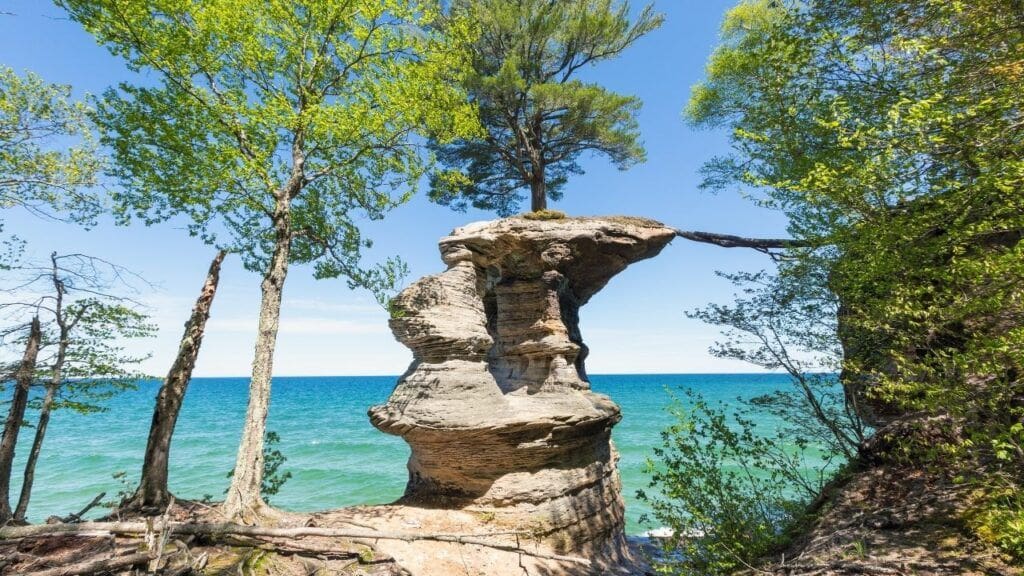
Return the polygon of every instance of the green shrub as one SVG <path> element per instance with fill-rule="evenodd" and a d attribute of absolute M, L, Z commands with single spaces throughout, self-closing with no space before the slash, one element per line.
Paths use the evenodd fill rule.
<path fill-rule="evenodd" d="M 794 476 L 804 473 L 803 448 L 784 445 L 783 438 L 760 436 L 748 410 L 727 415 L 722 406 L 712 406 L 694 392 L 687 390 L 688 404 L 676 400 L 671 409 L 678 421 L 662 433 L 663 445 L 654 450 L 655 459 L 648 459 L 646 472 L 650 475 L 649 487 L 657 493 L 638 492 L 638 498 L 651 506 L 653 518 L 643 518 L 643 522 L 650 524 L 652 520 L 670 529 L 675 536 L 663 540 L 664 555 L 654 561 L 659 573 L 686 576 L 711 576 L 730 573 L 753 564 L 787 542 L 790 529 L 799 523 L 811 495 L 792 489 Z"/>
<path fill-rule="evenodd" d="M 280 443 L 280 436 L 275 431 L 267 431 L 265 438 L 263 453 L 264 457 L 264 471 L 261 489 L 261 494 L 265 502 L 270 503 L 270 496 L 276 495 L 281 488 L 292 475 L 290 471 L 281 472 L 280 468 L 287 459 L 280 450 L 275 447 Z M 234 468 L 226 475 L 230 479 L 234 474 Z"/>

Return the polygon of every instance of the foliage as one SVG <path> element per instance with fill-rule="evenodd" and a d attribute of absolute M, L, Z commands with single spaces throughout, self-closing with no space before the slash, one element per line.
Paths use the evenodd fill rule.
<path fill-rule="evenodd" d="M 0 66 L 0 209 L 21 207 L 35 214 L 50 218 L 68 219 L 85 224 L 93 223 L 102 206 L 97 196 L 87 190 L 96 184 L 102 164 L 92 137 L 87 116 L 89 109 L 85 104 L 72 101 L 70 86 L 49 84 L 33 73 L 20 75 L 8 67 Z"/>
<path fill-rule="evenodd" d="M 437 7 L 427 0 L 344 0 L 285 3 L 251 0 L 125 2 L 64 0 L 58 3 L 134 70 L 155 72 L 158 85 L 122 85 L 106 94 L 95 115 L 116 161 L 112 171 L 125 186 L 115 197 L 123 221 L 135 217 L 151 223 L 185 215 L 190 232 L 238 252 L 249 269 L 264 272 L 283 234 L 290 244 L 290 261 L 314 264 L 317 278 L 344 276 L 363 284 L 386 283 L 389 265 L 383 275 L 358 270 L 359 252 L 370 243 L 359 234 L 358 217 L 377 219 L 407 198 L 426 165 L 410 137 L 415 130 L 434 131 L 442 140 L 472 124 L 471 111 L 458 94 L 437 81 L 457 64 L 444 40 L 426 28 L 437 16 Z"/>
<path fill-rule="evenodd" d="M 848 357 L 846 368 L 874 381 L 872 395 L 907 410 L 977 405 L 966 400 L 980 391 L 965 375 L 990 375 L 1004 384 L 987 388 L 1005 391 L 1023 366 L 1024 333 L 1011 327 L 1020 324 L 1020 278 L 1024 273 L 1020 239 L 1024 223 L 1024 201 L 1018 190 L 1024 178 L 1021 73 L 1024 27 L 1012 2 L 921 2 L 848 0 L 828 3 L 744 2 L 726 17 L 725 41 L 710 60 L 707 80 L 695 89 L 688 112 L 697 125 L 730 127 L 735 154 L 707 165 L 708 186 L 719 187 L 734 183 L 757 187 L 766 205 L 784 209 L 796 238 L 836 247 L 823 262 L 828 268 L 829 285 L 844 301 L 844 336 L 856 342 L 861 357 Z"/>
<path fill-rule="evenodd" d="M 1018 477 L 1024 468 L 1024 443 L 1015 428 L 1023 419 L 1024 289 L 1024 194 L 1024 90 L 1024 17 L 1016 0 L 945 1 L 867 0 L 811 1 L 745 0 L 726 15 L 722 42 L 709 61 L 706 80 L 695 87 L 687 112 L 695 125 L 728 129 L 734 151 L 705 165 L 706 188 L 742 187 L 765 206 L 784 211 L 794 238 L 812 248 L 787 250 L 797 276 L 827 287 L 836 297 L 844 386 L 861 411 L 880 421 L 904 414 L 943 415 L 962 432 L 958 445 L 929 451 L 929 457 L 946 453 L 945 469 L 962 470 L 983 490 L 994 494 L 1005 476 Z M 992 518 L 1006 519 L 1016 514 L 1011 502 L 994 498 Z"/>
<path fill-rule="evenodd" d="M 985 493 L 981 495 L 978 509 L 971 513 L 970 523 L 980 536 L 1014 558 L 1024 558 L 1024 498 L 1018 485 L 1009 484 L 993 491 L 992 486 L 986 486 Z"/>
<path fill-rule="evenodd" d="M 716 356 L 744 361 L 769 371 L 785 370 L 792 386 L 746 400 L 731 417 L 691 393 L 692 407 L 674 406 L 678 423 L 663 432 L 663 446 L 655 451 L 656 461 L 649 462 L 650 484 L 661 496 L 639 495 L 652 505 L 657 520 L 684 538 L 664 540 L 665 554 L 655 562 L 661 571 L 676 574 L 725 574 L 755 564 L 788 541 L 788 536 L 801 524 L 807 504 L 819 498 L 826 484 L 849 462 L 856 459 L 867 430 L 857 411 L 856 397 L 845 393 L 835 374 L 842 360 L 842 349 L 836 334 L 837 299 L 827 286 L 827 278 L 813 273 L 823 269 L 801 260 L 781 260 L 777 274 L 757 273 L 720 274 L 742 290 L 731 305 L 710 305 L 687 315 L 723 328 L 723 339 L 710 349 Z M 768 416 L 778 423 L 772 436 L 757 433 L 755 422 Z"/>
<path fill-rule="evenodd" d="M 801 518 L 803 509 L 821 491 L 810 476 L 821 473 L 806 460 L 814 457 L 814 447 L 790 439 L 781 430 L 776 436 L 766 436 L 755 429 L 756 408 L 747 407 L 728 415 L 722 406 L 712 406 L 693 391 L 688 390 L 685 404 L 677 399 L 670 409 L 677 421 L 662 433 L 662 446 L 654 450 L 656 460 L 648 460 L 646 471 L 650 476 L 649 487 L 658 491 L 656 496 L 640 490 L 637 497 L 649 505 L 657 522 L 670 529 L 674 536 L 663 540 L 664 554 L 656 563 L 659 573 L 699 576 L 725 574 L 749 566 L 785 543 L 788 532 Z"/>
<path fill-rule="evenodd" d="M 90 190 L 96 185 L 102 162 L 91 133 L 88 118 L 89 109 L 84 103 L 72 101 L 70 86 L 47 83 L 34 73 L 19 74 L 10 68 L 0 65 L 0 210 L 19 207 L 35 215 L 50 219 L 68 220 L 91 226 L 103 208 L 99 195 Z M 8 270 L 17 263 L 23 252 L 24 243 L 16 237 L 0 237 L 0 270 Z M 0 233 L 4 223 L 0 218 Z"/>
<path fill-rule="evenodd" d="M 62 370 L 63 381 L 53 407 L 57 409 L 69 409 L 84 414 L 106 411 L 104 401 L 123 391 L 136 389 L 138 382 L 147 377 L 137 367 L 150 356 L 129 353 L 123 343 L 128 340 L 153 337 L 157 328 L 150 323 L 147 315 L 124 303 L 105 301 L 101 298 L 83 298 L 67 306 L 68 317 L 78 318 L 77 324 L 69 335 L 67 351 Z M 41 379 L 46 379 L 52 372 L 52 367 L 47 367 L 46 372 L 40 374 Z M 56 343 L 56 337 L 51 326 L 49 341 Z"/>
<path fill-rule="evenodd" d="M 559 199 L 569 175 L 583 173 L 578 161 L 585 152 L 605 155 L 622 170 L 644 159 L 636 118 L 641 103 L 636 97 L 619 95 L 576 77 L 582 69 L 618 55 L 642 36 L 660 26 L 663 18 L 647 6 L 631 21 L 628 2 L 604 0 L 524 0 L 516 2 L 501 0 L 454 0 L 451 9 L 452 18 L 472 21 L 480 33 L 468 46 L 469 68 L 462 83 L 478 110 L 483 132 L 449 142 L 434 140 L 431 146 L 447 169 L 432 174 L 430 196 L 435 201 L 462 211 L 471 205 L 507 216 L 517 212 L 523 189 L 531 190 L 532 211 L 546 208 L 546 198 Z"/>
<path fill-rule="evenodd" d="M 43 345 L 38 362 L 37 381 L 52 383 L 54 377 L 58 378 L 53 409 L 68 409 L 85 414 L 104 411 L 103 401 L 125 390 L 134 389 L 145 375 L 138 370 L 138 365 L 150 357 L 129 352 L 125 343 L 154 336 L 157 328 L 131 297 L 144 281 L 124 268 L 101 259 L 80 254 L 59 255 L 54 253 L 46 264 L 26 262 L 16 266 L 0 288 L 0 311 L 14 327 L 20 326 L 24 319 L 39 312 L 43 327 Z M 12 337 L 0 342 L 19 347 L 18 332 L 11 332 Z"/>
<path fill-rule="evenodd" d="M 264 471 L 261 492 L 265 502 L 270 503 L 269 497 L 277 494 L 285 483 L 293 474 L 289 471 L 281 471 L 280 469 L 287 459 L 277 446 L 280 442 L 280 436 L 275 431 L 267 431 L 263 448 Z M 226 475 L 231 479 L 234 475 L 234 469 Z"/>
<path fill-rule="evenodd" d="M 850 460 L 856 458 L 866 434 L 866 427 L 860 416 L 856 396 L 844 393 L 834 377 L 842 363 L 842 349 L 836 333 L 837 298 L 829 289 L 824 278 L 815 274 L 821 270 L 820 266 L 806 266 L 804 261 L 783 261 L 777 274 L 757 273 L 720 274 L 742 290 L 731 305 L 713 304 L 687 315 L 723 329 L 723 339 L 711 348 L 711 353 L 719 357 L 744 361 L 769 371 L 785 370 L 793 385 L 791 390 L 781 390 L 753 399 L 752 404 L 783 421 L 785 434 L 797 441 L 820 445 L 830 459 Z"/>

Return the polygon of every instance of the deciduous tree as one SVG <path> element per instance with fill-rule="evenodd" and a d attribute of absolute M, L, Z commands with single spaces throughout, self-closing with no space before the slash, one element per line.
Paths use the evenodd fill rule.
<path fill-rule="evenodd" d="M 1024 275 L 1024 129 L 1024 13 L 1016 0 L 982 0 L 970 2 L 883 0 L 743 0 L 725 16 L 722 42 L 709 61 L 706 80 L 696 86 L 686 113 L 696 125 L 727 130 L 733 149 L 704 166 L 705 185 L 711 189 L 742 188 L 765 206 L 784 211 L 794 240 L 780 247 L 785 282 L 752 288 L 753 297 L 730 307 L 713 307 L 700 317 L 736 329 L 720 352 L 759 363 L 789 368 L 776 357 L 782 343 L 756 340 L 779 330 L 791 339 L 801 315 L 834 320 L 835 332 L 818 350 L 840 348 L 844 403 L 872 424 L 884 425 L 899 417 L 904 427 L 893 432 L 892 448 L 875 448 L 874 461 L 892 457 L 941 482 L 954 471 L 964 484 L 974 484 L 985 497 L 969 504 L 980 511 L 970 523 L 978 539 L 989 540 L 1020 559 L 1024 558 L 1024 501 L 1019 497 L 1024 459 L 1024 341 L 1021 279 Z M 827 313 L 791 290 L 808 286 L 831 293 L 834 311 Z M 816 407 L 792 405 L 792 411 L 814 411 Z M 774 307 L 788 314 L 775 319 Z"/>
<path fill-rule="evenodd" d="M 443 140 L 475 124 L 465 98 L 441 78 L 458 78 L 459 54 L 431 29 L 440 12 L 435 0 L 329 0 L 280 2 L 268 0 L 157 0 L 143 3 L 120 0 L 59 0 L 59 4 L 134 70 L 153 73 L 153 85 L 125 85 L 107 94 L 98 114 L 104 142 L 113 148 L 115 172 L 123 186 L 116 198 L 125 219 L 135 216 L 151 223 L 182 215 L 192 233 L 239 254 L 247 268 L 262 275 L 261 301 L 248 409 L 226 509 L 230 517 L 259 516 L 266 511 L 260 496 L 265 429 L 282 295 L 290 264 L 312 264 L 317 278 L 347 277 L 351 284 L 381 291 L 393 284 L 401 267 L 395 262 L 369 272 L 360 268 L 360 253 L 368 244 L 357 227 L 359 218 L 377 219 L 406 198 L 426 167 L 413 135 L 418 131 L 431 132 Z M 448 37 L 460 37 L 460 27 L 453 27 Z"/>
<path fill-rule="evenodd" d="M 47 83 L 34 73 L 19 74 L 10 68 L 0 65 L 0 209 L 21 208 L 33 214 L 50 219 L 68 220 L 90 225 L 103 209 L 101 196 L 93 191 L 102 167 L 102 157 L 98 154 L 88 118 L 89 107 L 72 99 L 70 86 Z M 0 248 L 0 268 L 9 266 L 20 253 L 20 242 L 13 238 L 6 238 Z M 0 218 L 0 232 L 4 224 Z"/>

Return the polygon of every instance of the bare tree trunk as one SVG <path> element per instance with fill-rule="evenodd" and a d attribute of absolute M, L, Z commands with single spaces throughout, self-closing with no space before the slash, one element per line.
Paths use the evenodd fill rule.
<path fill-rule="evenodd" d="M 84 313 L 84 308 L 76 318 L 70 320 L 66 317 L 63 304 L 66 287 L 60 276 L 56 251 L 50 255 L 52 265 L 51 278 L 54 288 L 54 317 L 59 330 L 58 351 L 51 372 L 51 379 L 47 386 L 31 450 L 25 468 L 19 501 L 14 514 L 16 520 L 24 521 L 34 481 L 34 471 L 47 429 L 54 399 L 58 390 L 62 383 L 63 369 L 69 344 L 69 335 L 71 330 Z"/>
<path fill-rule="evenodd" d="M 274 350 L 278 331 L 283 288 L 287 274 L 291 237 L 289 208 L 286 201 L 279 201 L 275 217 L 275 248 L 261 286 L 261 305 L 246 417 L 231 484 L 224 506 L 226 515 L 230 518 L 258 518 L 266 508 L 261 493 L 264 468 L 263 448 L 270 397 Z"/>
<path fill-rule="evenodd" d="M 207 322 L 218 285 L 221 266 L 226 254 L 222 249 L 217 253 L 210 266 L 206 278 L 185 329 L 177 355 L 157 395 L 145 455 L 139 486 L 128 506 L 158 512 L 167 507 L 171 497 L 168 487 L 168 471 L 170 446 L 177 419 L 198 357 Z"/>
<path fill-rule="evenodd" d="M 13 517 L 10 505 L 10 485 L 14 455 L 18 436 L 24 417 L 31 385 L 35 371 L 37 358 L 41 340 L 41 326 L 37 315 L 32 320 L 23 358 L 16 373 L 15 386 L 8 415 L 0 442 L 0 525 L 7 522 Z"/>
<path fill-rule="evenodd" d="M 34 471 L 47 429 L 54 399 L 62 381 L 62 368 L 66 357 L 67 339 L 66 335 L 61 338 L 51 380 L 47 385 L 36 428 L 32 447 L 25 466 L 22 486 L 18 503 L 14 513 L 15 520 L 24 522 L 34 480 Z"/>

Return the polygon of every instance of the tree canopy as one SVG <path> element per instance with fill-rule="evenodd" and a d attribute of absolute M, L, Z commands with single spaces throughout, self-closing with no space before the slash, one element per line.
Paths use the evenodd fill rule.
<path fill-rule="evenodd" d="M 705 169 L 708 187 L 737 185 L 759 189 L 763 203 L 786 211 L 793 236 L 822 247 L 822 265 L 831 266 L 827 281 L 843 300 L 847 339 L 872 338 L 861 349 L 876 350 L 869 364 L 846 367 L 888 384 L 889 395 L 918 408 L 953 400 L 954 386 L 929 386 L 913 394 L 911 382 L 936 382 L 974 371 L 1012 376 L 1007 367 L 1019 367 L 1023 342 L 1015 330 L 993 330 L 996 319 L 1019 314 L 1019 279 L 1024 272 L 1020 241 L 1024 225 L 1024 160 L 1024 94 L 1021 90 L 1024 22 L 1013 1 L 967 2 L 848 1 L 797 3 L 746 1 L 730 12 L 724 27 L 725 41 L 710 59 L 707 81 L 695 88 L 688 112 L 697 125 L 730 127 L 735 154 L 712 161 Z M 935 344 L 949 337 L 962 342 L 933 355 Z"/>
<path fill-rule="evenodd" d="M 434 129 L 443 139 L 472 117 L 455 92 L 435 80 L 454 64 L 438 38 L 422 28 L 438 15 L 431 3 L 406 0 L 370 1 L 280 2 L 221 0 L 198 2 L 158 1 L 141 4 L 114 0 L 98 2 L 70 0 L 58 2 L 114 53 L 124 57 L 132 70 L 157 72 L 158 86 L 123 85 L 105 94 L 96 115 L 115 160 L 113 172 L 124 186 L 115 196 L 122 218 L 138 217 L 148 224 L 185 215 L 191 232 L 240 253 L 249 269 L 265 271 L 274 246 L 274 221 L 281 218 L 275 198 L 288 197 L 292 262 L 315 262 L 317 275 L 327 277 L 353 272 L 358 252 L 365 243 L 355 222 L 360 217 L 378 218 L 408 197 L 408 190 L 425 168 L 422 154 L 408 139 L 416 129 Z"/>
<path fill-rule="evenodd" d="M 92 134 L 88 116 L 90 109 L 83 103 L 72 100 L 70 86 L 48 83 L 34 73 L 19 74 L 9 67 L 0 65 L 0 209 L 21 208 L 35 215 L 50 219 L 68 220 L 91 226 L 104 207 L 100 195 L 94 192 L 103 163 Z M 0 269 L 10 266 L 20 254 L 21 244 L 15 237 L 0 240 Z M 0 219 L 0 232 L 4 221 Z"/>
<path fill-rule="evenodd" d="M 483 133 L 447 142 L 434 140 L 432 147 L 447 170 L 436 172 L 431 179 L 431 199 L 461 210 L 471 206 L 507 215 L 517 212 L 524 191 L 529 191 L 533 211 L 544 209 L 548 198 L 558 200 L 570 175 L 583 173 L 578 160 L 587 152 L 605 156 L 622 170 L 645 159 L 636 116 L 641 104 L 637 97 L 615 94 L 596 83 L 582 81 L 575 76 L 584 68 L 614 57 L 661 24 L 662 19 L 649 5 L 633 17 L 628 3 L 610 0 L 569 0 L 557 2 L 546 0 L 453 0 L 450 15 L 474 23 L 480 34 L 468 45 L 469 61 L 463 84 L 472 101 L 477 105 Z"/>
<path fill-rule="evenodd" d="M 946 440 L 939 442 L 904 433 L 896 450 L 923 466 L 930 460 L 987 495 L 973 506 L 985 511 L 966 521 L 977 535 L 1024 559 L 1024 501 L 1017 497 L 1024 458 L 1022 375 L 1024 371 L 1024 311 L 1020 279 L 1024 276 L 1024 76 L 1024 13 L 1019 2 L 1007 0 L 969 2 L 884 0 L 795 1 L 744 0 L 726 15 L 722 41 L 709 60 L 706 79 L 695 87 L 686 113 L 694 125 L 728 130 L 733 150 L 703 167 L 706 189 L 738 188 L 752 194 L 762 205 L 785 212 L 795 244 L 781 254 L 779 277 L 765 288 L 751 287 L 758 300 L 781 300 L 793 313 L 775 327 L 789 331 L 803 322 L 819 324 L 824 310 L 792 298 L 792 290 L 834 294 L 843 383 L 847 398 L 872 425 L 884 425 L 899 417 L 927 417 Z M 713 309 L 702 317 L 756 335 L 761 310 L 738 307 Z M 724 351 L 734 357 L 760 358 L 775 345 L 732 341 Z"/>
<path fill-rule="evenodd" d="M 414 135 L 426 133 L 444 141 L 476 126 L 471 106 L 449 80 L 459 78 L 462 56 L 450 46 L 463 32 L 455 21 L 443 37 L 432 26 L 441 12 L 435 0 L 326 0 L 291 2 L 264 0 L 159 0 L 143 3 L 114 0 L 58 0 L 71 15 L 133 70 L 155 72 L 156 85 L 123 85 L 106 93 L 96 115 L 105 143 L 113 149 L 113 173 L 123 185 L 114 198 L 124 220 L 137 217 L 147 224 L 183 216 L 192 234 L 240 254 L 246 267 L 263 275 L 261 304 L 249 406 L 227 505 L 230 516 L 259 514 L 264 436 L 282 294 L 290 263 L 312 264 L 317 278 L 343 277 L 380 295 L 396 283 L 402 266 L 394 261 L 368 272 L 359 265 L 362 249 L 369 246 L 357 226 L 360 218 L 377 219 L 408 198 L 428 164 Z"/>
<path fill-rule="evenodd" d="M 72 101 L 70 86 L 48 83 L 34 73 L 19 74 L 9 67 L 0 66 L 0 208 L 22 207 L 35 214 L 53 218 L 69 219 L 90 224 L 102 207 L 97 197 L 89 193 L 89 188 L 95 184 L 102 164 L 96 151 L 87 116 L 89 109 L 84 103 Z"/>

